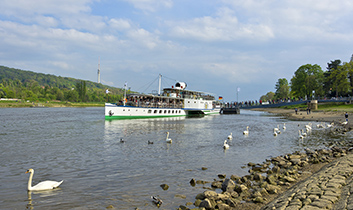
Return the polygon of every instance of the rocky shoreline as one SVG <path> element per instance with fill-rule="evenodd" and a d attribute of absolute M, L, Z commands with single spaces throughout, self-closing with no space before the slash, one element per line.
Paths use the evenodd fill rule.
<path fill-rule="evenodd" d="M 217 179 L 212 182 L 211 187 L 206 188 L 204 192 L 196 195 L 194 202 L 189 202 L 184 205 L 180 205 L 178 209 L 182 210 L 195 209 L 203 209 L 207 210 L 216 209 L 221 209 L 225 210 L 232 209 L 260 209 L 264 210 L 275 209 L 347 209 L 347 205 L 353 207 L 353 195 L 350 199 L 350 186 L 353 185 L 352 179 L 353 169 L 353 141 L 349 142 L 326 145 L 326 149 L 314 150 L 306 149 L 305 152 L 295 152 L 291 154 L 287 154 L 272 158 L 260 164 L 248 163 L 249 174 L 242 177 L 234 175 L 219 174 Z M 341 113 L 317 113 L 313 114 L 300 113 L 296 114 L 291 110 L 275 109 L 267 110 L 257 110 L 260 111 L 266 111 L 280 115 L 293 120 L 304 120 L 334 122 L 337 126 L 330 131 L 341 134 L 352 130 L 351 124 L 341 125 L 344 120 Z M 204 183 L 204 181 L 192 179 L 189 183 L 192 185 L 196 183 Z"/>

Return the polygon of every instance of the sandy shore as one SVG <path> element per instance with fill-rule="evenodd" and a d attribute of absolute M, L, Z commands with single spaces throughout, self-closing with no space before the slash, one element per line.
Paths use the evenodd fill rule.
<path fill-rule="evenodd" d="M 341 111 L 313 111 L 309 114 L 308 115 L 306 111 L 299 111 L 299 109 L 297 115 L 294 110 L 290 109 L 272 108 L 257 108 L 251 110 L 258 111 L 262 111 L 276 114 L 284 117 L 291 120 L 312 121 L 333 123 L 336 124 L 340 124 L 345 121 L 345 112 Z M 351 129 L 353 129 L 353 123 L 351 122 L 347 122 L 349 123 L 345 126 Z"/>

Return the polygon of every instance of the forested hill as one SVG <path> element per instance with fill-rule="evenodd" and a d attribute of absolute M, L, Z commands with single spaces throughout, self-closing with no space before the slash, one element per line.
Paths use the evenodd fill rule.
<path fill-rule="evenodd" d="M 115 101 L 120 99 L 123 93 L 123 89 L 108 86 L 99 83 L 66 77 L 57 76 L 48 74 L 39 73 L 1 66 L 0 67 L 0 98 L 16 98 L 37 101 L 53 100 L 70 101 L 86 101 L 97 102 L 106 100 L 106 95 L 105 90 L 109 89 L 110 93 L 109 94 L 110 99 Z"/>

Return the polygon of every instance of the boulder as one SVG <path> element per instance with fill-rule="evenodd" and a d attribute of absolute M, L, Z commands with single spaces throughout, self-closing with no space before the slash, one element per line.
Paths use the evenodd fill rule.
<path fill-rule="evenodd" d="M 218 188 L 222 188 L 222 183 L 224 182 L 219 181 L 215 181 L 211 183 L 211 187 Z"/>
<path fill-rule="evenodd" d="M 235 185 L 234 191 L 235 190 L 238 194 L 239 192 L 239 194 L 248 190 L 248 189 L 245 185 L 241 184 L 239 185 Z"/>
<path fill-rule="evenodd" d="M 218 174 L 218 177 L 221 179 L 225 179 L 226 178 L 226 174 Z"/>
<path fill-rule="evenodd" d="M 259 173 L 255 173 L 257 174 L 254 174 L 254 180 L 257 181 L 262 181 L 263 180 L 263 176 Z"/>
<path fill-rule="evenodd" d="M 223 192 L 233 191 L 235 186 L 234 180 L 233 182 L 231 179 L 225 179 L 225 180 L 222 184 L 222 188 L 221 188 Z"/>
<path fill-rule="evenodd" d="M 235 175 L 231 175 L 230 179 L 234 181 L 236 181 L 242 178 L 240 177 Z"/>
<path fill-rule="evenodd" d="M 190 180 L 190 184 L 191 186 L 195 186 L 196 184 L 196 180 L 194 178 Z"/>
<path fill-rule="evenodd" d="M 159 186 L 164 190 L 168 190 L 169 188 L 170 187 L 166 184 L 163 184 Z"/>
<path fill-rule="evenodd" d="M 216 205 L 215 201 L 207 198 L 205 200 L 201 201 L 200 205 L 198 206 L 202 208 L 203 207 L 207 209 L 211 209 L 215 208 L 215 203 Z"/>
<path fill-rule="evenodd" d="M 224 203 L 219 203 L 221 204 L 217 204 L 217 209 L 222 210 L 231 210 L 231 207 L 228 205 Z"/>
<path fill-rule="evenodd" d="M 200 194 L 196 195 L 195 199 L 198 200 L 198 199 L 201 200 L 205 199 L 207 197 L 203 194 L 205 193 L 198 193 Z"/>
<path fill-rule="evenodd" d="M 218 193 L 214 191 L 210 190 L 208 190 L 203 193 L 206 198 L 212 198 L 212 199 L 217 197 L 218 195 Z"/>

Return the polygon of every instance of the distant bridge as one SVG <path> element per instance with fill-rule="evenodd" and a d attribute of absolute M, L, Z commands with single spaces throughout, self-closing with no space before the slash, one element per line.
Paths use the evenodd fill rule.
<path fill-rule="evenodd" d="M 309 102 L 313 100 L 299 100 L 301 101 L 285 102 L 273 103 L 269 104 L 265 104 L 259 105 L 261 104 L 253 105 L 245 105 L 239 106 L 240 109 L 244 109 L 263 108 L 275 108 L 285 106 L 295 105 L 311 103 Z M 320 103 L 337 102 L 344 102 L 349 103 L 351 102 L 351 98 L 342 98 L 338 99 L 321 99 L 317 100 L 319 104 Z"/>

